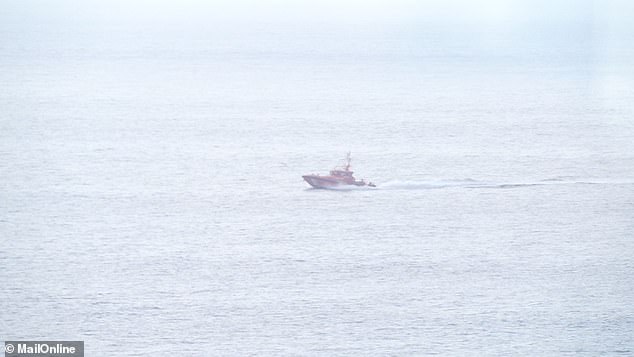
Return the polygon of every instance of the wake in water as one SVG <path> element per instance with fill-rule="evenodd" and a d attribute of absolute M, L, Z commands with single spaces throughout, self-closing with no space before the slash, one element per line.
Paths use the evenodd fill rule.
<path fill-rule="evenodd" d="M 383 189 L 429 189 L 453 187 L 487 187 L 495 184 L 469 179 L 463 180 L 437 180 L 419 181 L 409 180 L 411 181 L 393 180 L 377 185 L 378 188 Z"/>
<path fill-rule="evenodd" d="M 556 185 L 600 184 L 634 184 L 634 181 L 604 181 L 582 180 L 575 180 L 568 177 L 559 177 L 531 182 L 508 182 L 504 183 L 481 181 L 471 179 L 455 180 L 439 180 L 411 181 L 393 180 L 377 184 L 377 189 L 409 190 L 424 189 L 457 188 L 515 188 L 533 186 Z"/>

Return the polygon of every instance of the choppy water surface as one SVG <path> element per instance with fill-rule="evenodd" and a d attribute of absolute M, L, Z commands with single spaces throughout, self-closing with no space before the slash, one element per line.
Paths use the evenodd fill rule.
<path fill-rule="evenodd" d="M 49 10 L 10 1 L 0 24 L 0 335 L 5 339 L 84 339 L 89 356 L 204 355 L 634 355 L 634 240 L 634 56 L 625 14 L 607 21 L 598 10 L 570 14 L 561 21 L 508 23 L 456 17 L 364 18 L 292 19 L 284 14 L 229 18 L 207 17 L 214 9 L 193 2 L 173 15 L 89 12 L 74 18 L 72 6 Z M 356 176 L 378 183 L 375 189 L 315 190 L 302 181 L 301 174 L 327 172 L 351 149 Z"/>

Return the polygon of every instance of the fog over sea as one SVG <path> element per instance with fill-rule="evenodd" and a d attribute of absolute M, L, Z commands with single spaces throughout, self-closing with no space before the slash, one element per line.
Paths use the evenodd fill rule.
<path fill-rule="evenodd" d="M 634 4 L 628 1 L 459 1 L 194 1 L 0 1 L 0 340 L 84 340 L 87 356 L 634 356 Z M 312 190 L 300 176 L 330 171 L 350 150 L 356 178 L 374 182 L 378 187 L 343 190 Z"/>

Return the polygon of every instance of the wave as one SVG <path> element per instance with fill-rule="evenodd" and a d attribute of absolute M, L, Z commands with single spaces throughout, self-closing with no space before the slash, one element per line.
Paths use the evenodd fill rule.
<path fill-rule="evenodd" d="M 378 189 L 377 187 L 367 186 L 362 186 L 347 185 L 343 186 L 331 187 L 315 189 L 316 188 L 310 188 L 307 190 L 321 190 L 342 191 L 357 191 L 370 190 L 374 190 Z"/>

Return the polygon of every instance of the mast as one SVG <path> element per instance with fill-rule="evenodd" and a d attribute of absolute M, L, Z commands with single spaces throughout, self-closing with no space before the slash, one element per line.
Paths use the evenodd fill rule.
<path fill-rule="evenodd" d="M 345 167 L 345 171 L 351 171 L 349 170 L 350 168 L 351 156 L 351 152 L 347 152 L 346 161 L 347 162 Z"/>

